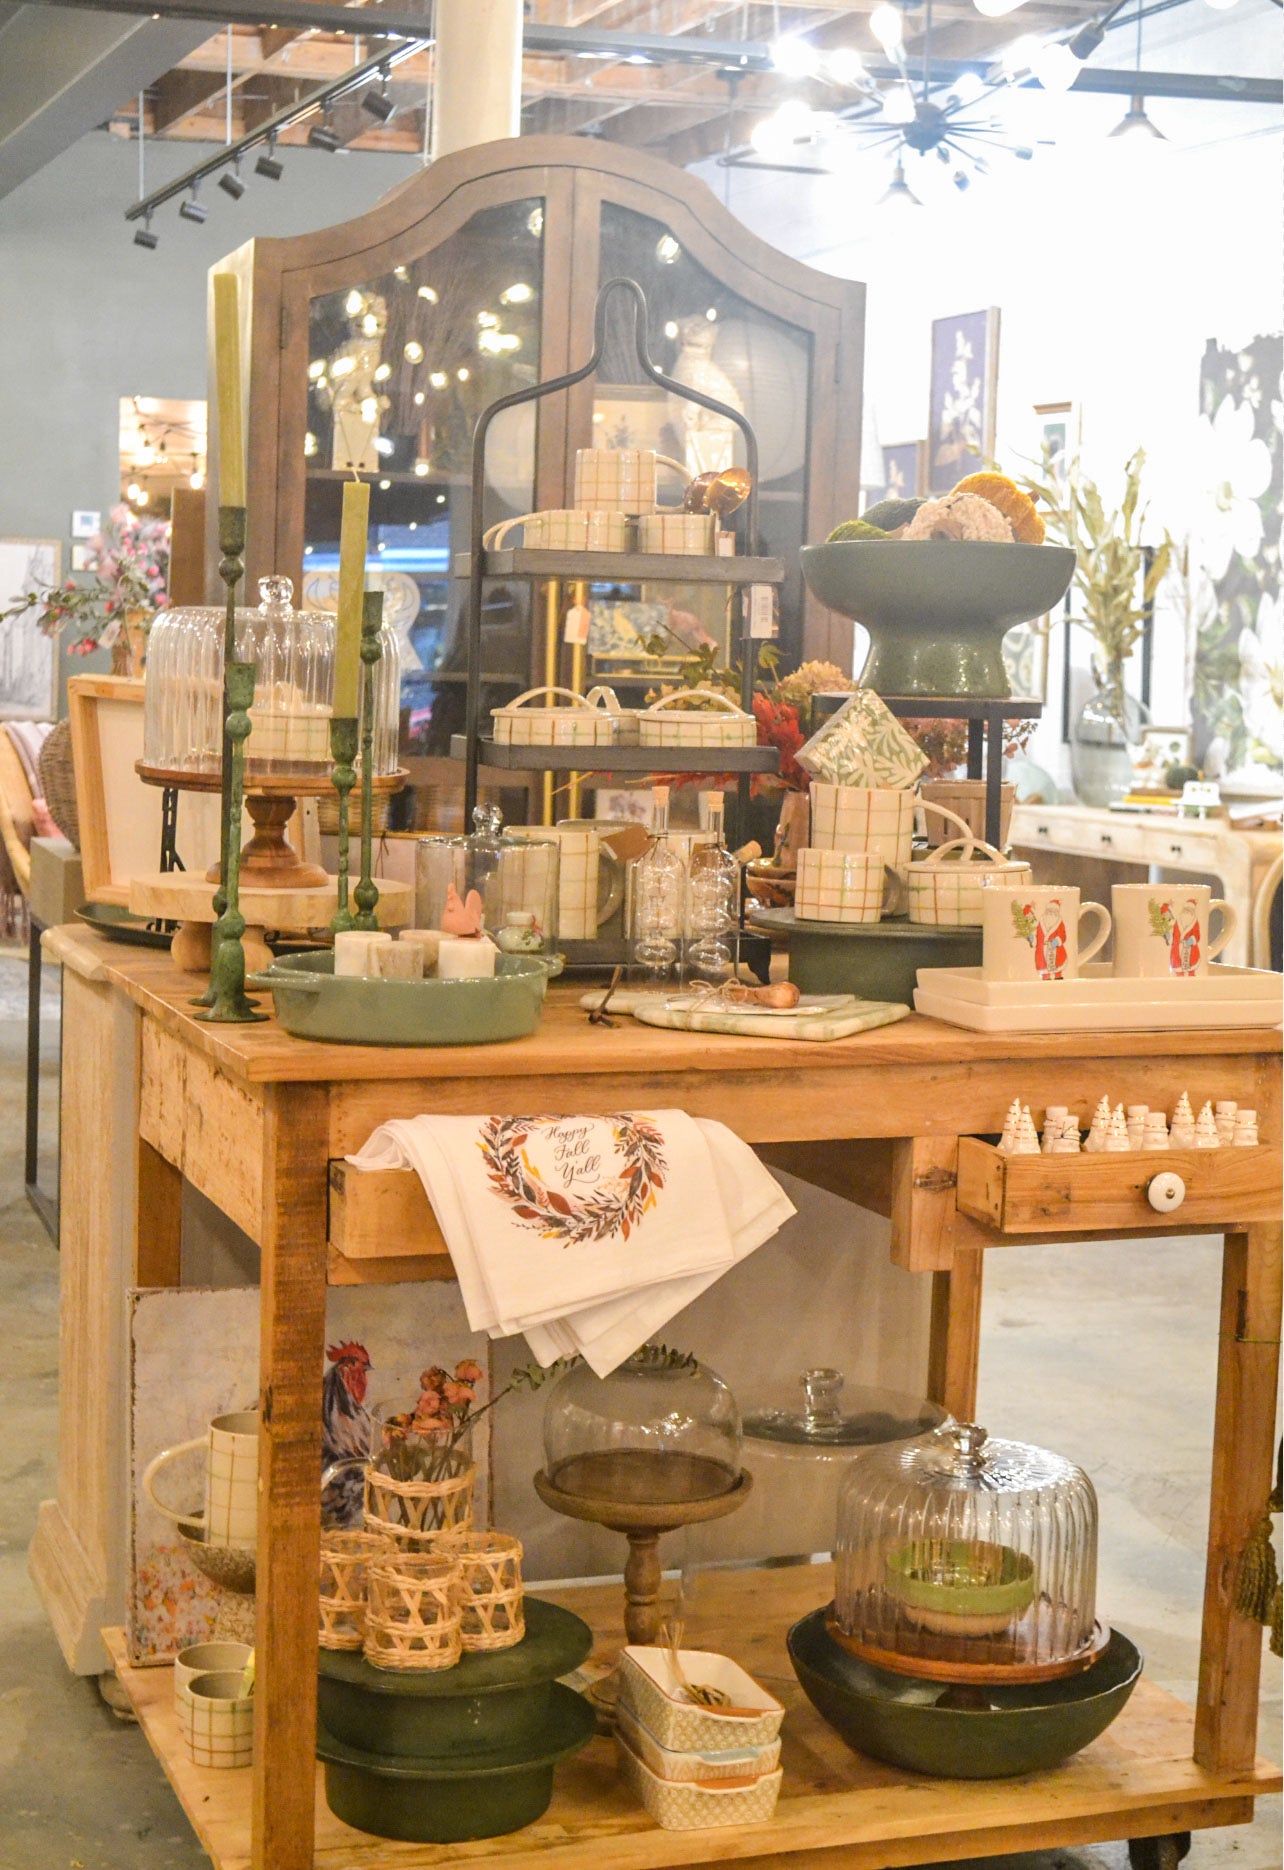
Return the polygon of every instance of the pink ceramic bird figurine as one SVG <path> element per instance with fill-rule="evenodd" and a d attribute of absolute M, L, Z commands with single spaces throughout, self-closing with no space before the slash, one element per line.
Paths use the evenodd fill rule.
<path fill-rule="evenodd" d="M 469 890 L 466 899 L 461 899 L 452 883 L 448 886 L 446 902 L 441 919 L 441 928 L 444 933 L 458 937 L 480 937 L 483 925 L 482 900 L 477 889 Z"/>

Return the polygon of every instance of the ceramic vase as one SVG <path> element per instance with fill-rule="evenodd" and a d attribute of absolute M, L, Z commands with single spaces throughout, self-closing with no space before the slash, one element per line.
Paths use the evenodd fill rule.
<path fill-rule="evenodd" d="M 1124 688 L 1124 661 L 1112 658 L 1094 664 L 1096 687 L 1078 713 L 1071 732 L 1071 766 L 1075 795 L 1081 804 L 1101 808 L 1123 799 L 1133 786 L 1133 748 L 1139 744 L 1143 730 L 1150 722 L 1149 710 Z"/>

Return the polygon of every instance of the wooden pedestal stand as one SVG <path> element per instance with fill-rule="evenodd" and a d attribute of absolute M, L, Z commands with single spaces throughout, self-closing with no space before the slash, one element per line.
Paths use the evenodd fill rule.
<path fill-rule="evenodd" d="M 743 1470 L 734 1486 L 725 1493 L 701 1500 L 648 1504 L 596 1498 L 564 1492 L 542 1470 L 533 1477 L 535 1490 L 544 1503 L 566 1516 L 604 1526 L 627 1537 L 630 1546 L 624 1572 L 625 1594 L 625 1632 L 629 1644 L 655 1644 L 661 1627 L 658 1603 L 662 1574 L 658 1543 L 661 1535 L 685 1525 L 714 1520 L 735 1511 L 747 1498 L 752 1486 L 752 1475 Z"/>

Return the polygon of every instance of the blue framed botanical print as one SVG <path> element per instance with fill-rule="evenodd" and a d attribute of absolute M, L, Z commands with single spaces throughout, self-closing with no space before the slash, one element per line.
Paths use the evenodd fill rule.
<path fill-rule="evenodd" d="M 984 469 L 994 453 L 1000 311 L 997 307 L 935 320 L 932 326 L 931 380 L 928 446 L 928 492 L 945 493 L 964 477 Z"/>

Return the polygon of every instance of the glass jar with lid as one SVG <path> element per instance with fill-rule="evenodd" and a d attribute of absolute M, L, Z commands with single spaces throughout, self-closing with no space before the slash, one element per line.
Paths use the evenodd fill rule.
<path fill-rule="evenodd" d="M 416 854 L 416 922 L 422 928 L 439 928 L 451 887 L 463 902 L 474 889 L 482 901 L 482 925 L 504 951 L 518 953 L 547 952 L 556 946 L 559 917 L 558 889 L 561 846 L 554 840 L 511 836 L 503 833 L 501 813 L 494 804 L 482 803 L 473 808 L 474 831 L 468 836 L 431 836 L 418 839 Z"/>
<path fill-rule="evenodd" d="M 1104 1640 L 1096 1621 L 1097 1501 L 1089 1476 L 1063 1456 L 1031 1445 L 989 1437 L 979 1426 L 950 1424 L 919 1441 L 870 1449 L 856 1458 L 840 1491 L 833 1635 L 863 1660 L 894 1671 L 941 1681 L 1023 1682 L 1073 1673 L 1093 1662 Z"/>
<path fill-rule="evenodd" d="M 646 1344 L 604 1379 L 578 1362 L 556 1379 L 548 1393 L 544 1418 L 545 1474 L 560 1493 L 636 1506 L 695 1503 L 730 1493 L 741 1484 L 741 1418 L 734 1396 L 722 1378 L 691 1356 Z"/>
<path fill-rule="evenodd" d="M 237 658 L 257 664 L 255 699 L 250 711 L 252 730 L 246 745 L 246 785 L 251 792 L 256 781 L 298 781 L 297 793 L 327 788 L 332 765 L 329 734 L 334 674 L 335 617 L 325 612 L 293 609 L 293 583 L 283 576 L 260 579 L 260 606 L 236 609 Z M 219 778 L 224 724 L 223 685 L 224 610 L 211 607 L 177 607 L 160 614 L 149 636 L 144 705 L 144 777 L 182 787 Z M 396 775 L 399 719 L 400 655 L 396 632 L 385 623 L 381 631 L 381 659 L 375 666 L 374 766 L 376 778 Z"/>

